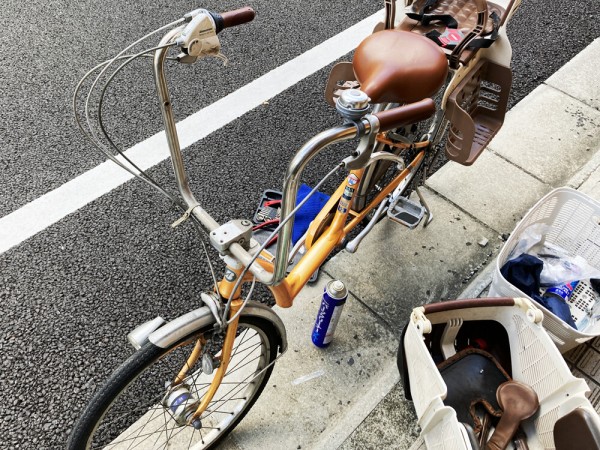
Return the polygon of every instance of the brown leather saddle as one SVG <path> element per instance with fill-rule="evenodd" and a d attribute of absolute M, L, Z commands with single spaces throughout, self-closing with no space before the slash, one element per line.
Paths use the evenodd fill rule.
<path fill-rule="evenodd" d="M 479 349 L 469 348 L 458 353 L 439 364 L 438 368 L 448 390 L 444 403 L 454 409 L 460 422 L 470 425 L 477 432 L 487 434 L 487 430 L 482 426 L 475 408 L 480 407 L 484 408 L 486 412 L 499 419 L 494 432 L 488 442 L 485 434 L 481 440 L 485 446 L 486 450 L 504 450 L 515 435 L 522 421 L 529 418 L 538 410 L 539 404 L 537 393 L 529 386 L 512 380 L 508 374 L 491 354 Z"/>
<path fill-rule="evenodd" d="M 425 35 L 432 31 L 441 30 L 445 25 L 435 21 L 425 21 L 407 17 L 400 24 L 397 29 L 384 29 L 384 24 L 379 24 L 374 33 L 363 41 L 357 49 L 352 62 L 340 62 L 332 68 L 325 91 L 325 98 L 331 106 L 335 106 L 336 98 L 346 89 L 359 88 L 368 94 L 372 103 L 391 103 L 406 104 L 435 96 L 447 80 L 449 65 L 456 69 L 460 63 L 466 64 L 478 50 L 468 46 L 477 40 L 494 41 L 483 37 L 504 23 L 516 0 L 511 0 L 507 10 L 484 0 L 416 0 L 411 6 L 411 10 L 433 16 L 449 16 L 456 22 L 456 29 L 469 33 L 454 49 L 444 48 Z M 443 108 L 450 123 L 446 145 L 446 158 L 464 165 L 471 165 L 479 156 L 502 126 L 507 108 L 512 76 L 510 68 L 482 58 L 467 66 L 468 74 L 461 75 L 457 85 L 452 85 L 452 90 L 446 93 Z M 393 15 L 391 11 L 386 18 L 386 26 L 391 26 Z"/>
<path fill-rule="evenodd" d="M 358 47 L 354 55 L 353 64 L 354 72 L 362 90 L 370 97 L 373 103 L 389 102 L 394 103 L 410 103 L 431 97 L 441 88 L 445 81 L 448 69 L 445 53 L 434 42 L 417 34 L 394 30 L 385 30 L 373 34 L 366 38 Z"/>

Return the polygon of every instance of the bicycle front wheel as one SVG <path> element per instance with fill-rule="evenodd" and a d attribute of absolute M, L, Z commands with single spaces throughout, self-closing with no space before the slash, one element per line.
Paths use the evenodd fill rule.
<path fill-rule="evenodd" d="M 94 396 L 73 429 L 67 448 L 72 449 L 156 449 L 169 448 L 186 449 L 190 448 L 201 449 L 212 448 L 234 428 L 250 409 L 262 391 L 271 374 L 278 347 L 276 331 L 270 322 L 253 317 L 241 317 L 228 368 L 220 386 L 204 414 L 192 425 L 188 424 L 182 411 L 189 405 L 188 414 L 207 391 L 216 370 L 210 374 L 201 357 L 188 370 L 182 383 L 173 384 L 181 369 L 186 366 L 188 359 L 199 342 L 202 347 L 202 354 L 209 354 L 218 365 L 223 336 L 212 329 L 198 331 L 165 350 L 149 342 L 121 365 Z"/>

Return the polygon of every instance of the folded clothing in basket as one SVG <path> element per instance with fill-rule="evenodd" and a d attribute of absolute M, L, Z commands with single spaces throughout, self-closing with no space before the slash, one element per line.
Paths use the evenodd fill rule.
<path fill-rule="evenodd" d="M 539 303 L 573 328 L 577 329 L 571 314 L 569 306 L 564 300 L 555 296 L 544 296 L 540 295 L 540 277 L 543 267 L 543 261 L 533 255 L 523 254 L 515 258 L 506 262 L 500 270 L 503 277 L 514 286 Z"/>
<path fill-rule="evenodd" d="M 540 288 L 540 276 L 543 269 L 543 262 L 538 258 L 534 256 L 526 254 L 522 254 L 519 256 L 506 262 L 502 267 L 500 271 L 504 278 L 527 295 L 533 298 L 539 296 Z"/>

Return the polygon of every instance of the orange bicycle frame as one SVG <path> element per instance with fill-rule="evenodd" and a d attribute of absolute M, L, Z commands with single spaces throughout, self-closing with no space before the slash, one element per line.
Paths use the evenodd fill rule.
<path fill-rule="evenodd" d="M 410 174 L 416 170 L 424 159 L 425 151 L 421 150 L 409 166 L 403 170 L 381 190 L 361 212 L 356 212 L 351 209 L 352 202 L 356 196 L 358 185 L 365 169 L 352 171 L 336 191 L 309 227 L 306 245 L 307 251 L 288 275 L 281 283 L 275 286 L 269 286 L 278 306 L 286 308 L 292 306 L 294 298 L 306 284 L 312 275 L 323 263 L 329 255 L 358 224 L 375 208 Z M 268 269 L 272 269 L 272 264 L 260 260 L 261 264 Z M 334 211 L 330 224 L 328 223 L 333 211 Z"/>

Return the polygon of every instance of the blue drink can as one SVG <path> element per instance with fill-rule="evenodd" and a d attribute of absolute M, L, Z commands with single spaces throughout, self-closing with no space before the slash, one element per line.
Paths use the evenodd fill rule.
<path fill-rule="evenodd" d="M 556 286 L 550 287 L 546 290 L 544 295 L 548 296 L 552 295 L 560 298 L 566 302 L 569 300 L 573 293 L 579 282 L 578 279 L 577 281 L 573 281 Z"/>
<path fill-rule="evenodd" d="M 312 333 L 312 342 L 318 347 L 327 347 L 330 343 L 332 339 L 344 305 L 347 299 L 348 293 L 344 283 L 338 280 L 331 280 L 325 287 L 322 300 Z"/>

